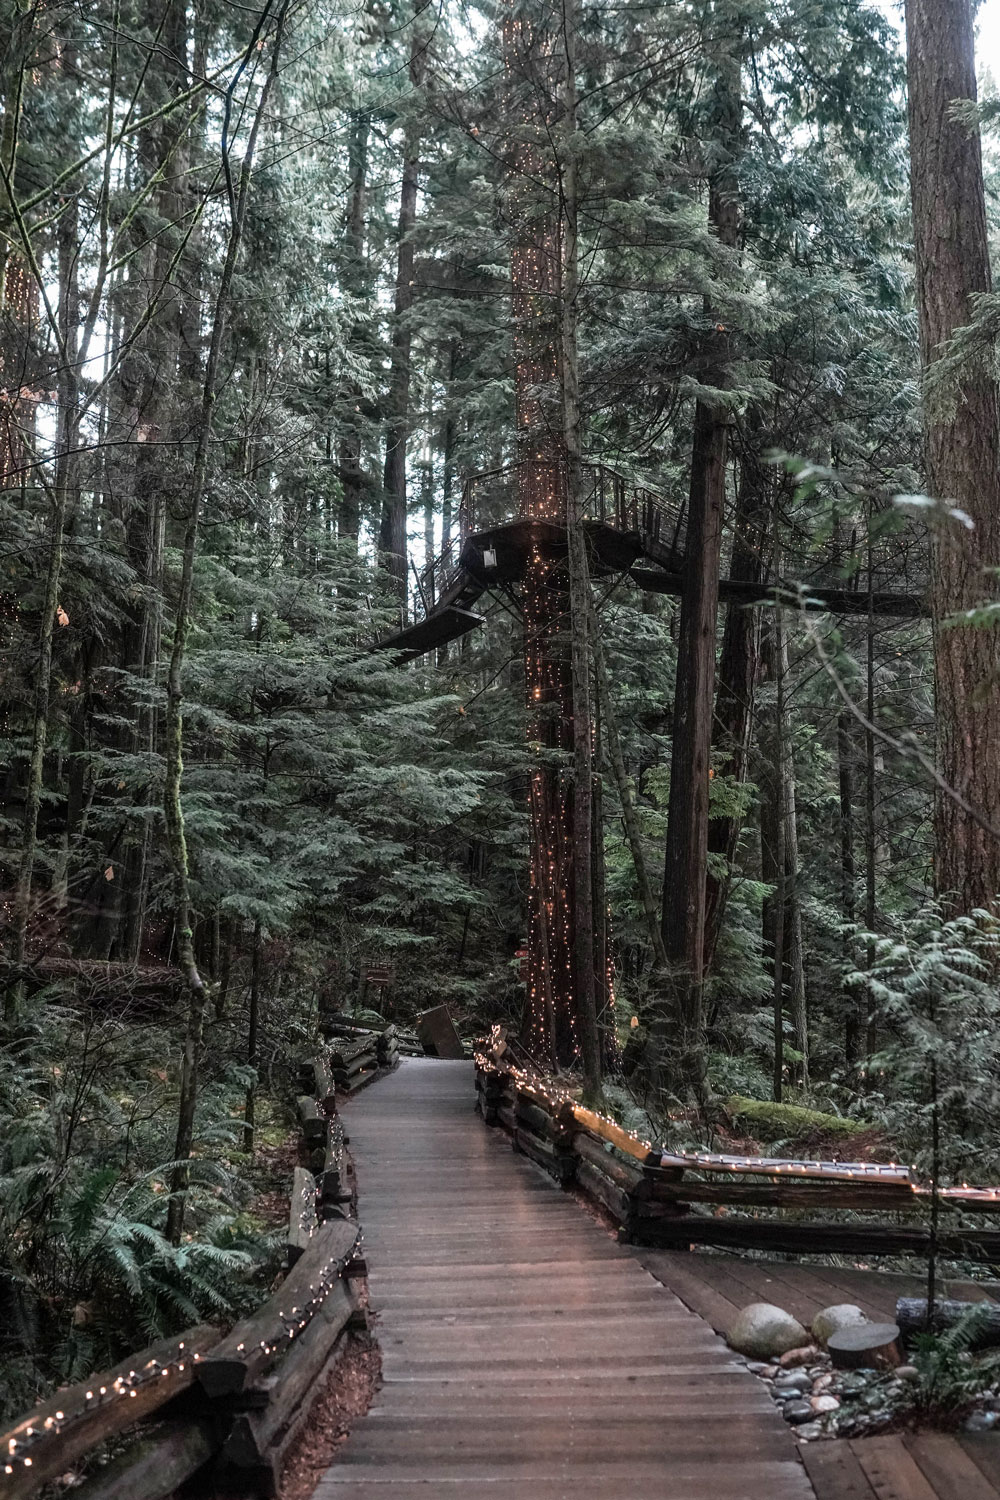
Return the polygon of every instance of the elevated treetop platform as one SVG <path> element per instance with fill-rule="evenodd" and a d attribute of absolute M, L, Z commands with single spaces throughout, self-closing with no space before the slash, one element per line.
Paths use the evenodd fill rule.
<path fill-rule="evenodd" d="M 511 595 L 523 581 L 530 558 L 539 551 L 547 560 L 567 557 L 567 530 L 559 521 L 534 517 L 512 518 L 514 466 L 468 477 L 456 525 L 440 556 L 417 575 L 417 620 L 379 643 L 406 661 L 437 649 L 479 627 L 484 618 L 473 609 L 483 593 L 495 589 Z M 602 465 L 584 466 L 589 490 L 583 506 L 593 575 L 628 578 L 644 591 L 680 595 L 686 567 L 686 508 Z M 722 577 L 719 598 L 751 607 L 776 604 L 843 615 L 918 618 L 929 614 L 922 577 L 902 588 L 895 588 L 890 559 L 882 558 L 872 577 L 857 573 L 850 577 L 841 552 L 818 566 L 811 560 L 799 576 L 758 582 Z"/>

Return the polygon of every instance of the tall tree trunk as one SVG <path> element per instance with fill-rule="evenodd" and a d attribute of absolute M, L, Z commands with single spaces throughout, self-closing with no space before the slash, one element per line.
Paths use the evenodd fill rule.
<path fill-rule="evenodd" d="M 383 505 L 378 546 L 401 597 L 405 602 L 407 573 L 407 502 L 406 465 L 410 415 L 411 347 L 410 311 L 413 303 L 414 265 L 414 239 L 419 176 L 420 122 L 415 103 L 411 106 L 404 134 L 403 169 L 398 225 L 397 269 L 391 354 L 392 368 L 388 395 Z M 421 88 L 425 70 L 427 39 L 415 22 L 409 57 L 409 78 L 414 93 Z"/>
<path fill-rule="evenodd" d="M 797 819 L 797 803 L 794 752 L 788 725 L 786 684 L 788 673 L 788 655 L 787 636 L 781 611 L 775 610 L 776 679 L 777 697 L 776 718 L 781 786 L 780 808 L 783 821 L 782 847 L 784 859 L 783 942 L 787 972 L 790 1017 L 796 1049 L 801 1059 L 796 1066 L 797 1080 L 803 1088 L 808 1086 L 809 1068 L 808 1021 L 805 983 Z"/>
<path fill-rule="evenodd" d="M 277 74 L 285 12 L 284 6 L 278 18 L 269 71 L 260 93 L 234 197 L 227 246 L 214 307 L 190 489 L 189 507 L 183 542 L 180 583 L 174 616 L 173 642 L 166 684 L 164 815 L 167 849 L 172 871 L 172 892 L 177 958 L 190 994 L 182 1060 L 172 1180 L 165 1232 L 171 1243 L 178 1243 L 182 1233 L 194 1129 L 206 990 L 196 963 L 193 944 L 189 864 L 182 799 L 183 697 L 182 673 L 191 614 L 200 513 L 208 482 L 208 470 L 227 310 L 244 227 L 253 161 L 259 130 Z"/>
<path fill-rule="evenodd" d="M 994 906 L 1000 886 L 1000 840 L 981 823 L 1000 828 L 1000 637 L 994 628 L 945 628 L 945 619 L 996 595 L 991 571 L 1000 567 L 1000 401 L 991 371 L 966 365 L 948 415 L 925 402 L 924 429 L 927 481 L 932 495 L 965 511 L 975 525 L 971 536 L 950 522 L 935 529 L 932 552 L 932 596 L 939 768 L 945 781 L 983 821 L 978 821 L 948 793 L 939 793 L 935 813 L 935 880 L 938 891 L 959 910 Z M 952 114 L 955 102 L 976 100 L 972 0 L 906 0 L 911 180 L 921 357 L 925 372 L 932 368 L 955 329 L 971 322 L 975 295 L 990 292 L 991 282 L 979 129 Z"/>
<path fill-rule="evenodd" d="M 703 1109 L 709 1103 L 704 1048 L 704 970 L 710 762 L 720 561 L 725 495 L 728 415 L 708 396 L 696 402 L 687 524 L 685 573 L 681 601 L 666 850 L 662 931 L 677 1001 L 680 1080 L 691 1088 Z M 713 145 L 722 161 L 710 178 L 709 220 L 723 246 L 735 247 L 738 237 L 739 212 L 735 165 L 739 150 L 741 103 L 739 59 L 728 50 L 733 40 L 720 38 L 715 104 L 716 130 Z M 725 385 L 729 341 L 721 328 L 706 337 L 703 383 L 718 389 Z M 706 298 L 706 317 L 715 318 Z"/>
<path fill-rule="evenodd" d="M 636 804 L 634 784 L 627 772 L 610 687 L 602 643 L 596 627 L 593 632 L 596 677 L 604 737 L 604 746 L 614 776 L 645 922 L 656 969 L 663 975 L 669 966 L 660 923 L 658 906 L 646 862 Z"/>
<path fill-rule="evenodd" d="M 368 158 L 369 116 L 363 109 L 353 112 L 349 164 L 350 195 L 345 236 L 345 283 L 354 296 L 360 296 L 363 288 L 364 232 Z M 361 462 L 361 416 L 362 392 L 359 386 L 351 386 L 348 405 L 354 408 L 343 419 L 339 441 L 338 462 L 341 491 L 337 534 L 341 540 L 350 540 L 356 545 L 359 534 L 364 477 Z M 348 342 L 357 345 L 360 341 L 360 329 L 352 328 Z"/>
<path fill-rule="evenodd" d="M 30 745 L 18 867 L 13 906 L 14 925 L 12 955 L 15 964 L 24 962 L 33 902 L 33 889 L 51 703 L 53 650 L 60 598 L 66 523 L 78 503 L 80 408 L 79 373 L 79 301 L 75 247 L 70 237 L 77 221 L 75 212 L 70 214 L 59 238 L 58 263 L 59 285 L 58 302 L 50 314 L 50 331 L 56 340 L 59 356 L 56 383 L 58 402 L 55 466 L 52 481 L 46 485 L 49 503 L 49 541 L 44 592 L 38 632 L 38 654 L 35 672 Z M 14 987 L 4 994 L 4 1019 L 14 1020 L 23 995 Z M 66 47 L 62 63 L 72 74 L 76 54 Z"/>
<path fill-rule="evenodd" d="M 585 1093 L 596 1094 L 601 1084 L 601 1051 L 596 1007 L 593 877 L 593 770 L 590 643 L 591 591 L 583 513 L 583 489 L 577 335 L 579 285 L 577 251 L 576 92 L 576 17 L 574 0 L 562 0 L 562 40 L 565 54 L 563 100 L 561 180 L 562 289 L 561 302 L 561 354 L 563 427 L 567 477 L 567 535 L 570 582 L 570 618 L 574 768 L 572 798 L 573 820 L 573 916 L 577 1018 Z"/>
<path fill-rule="evenodd" d="M 727 607 L 716 689 L 713 746 L 726 756 L 717 771 L 740 784 L 745 782 L 753 713 L 754 690 L 758 669 L 759 611 L 732 602 Z M 737 493 L 732 553 L 729 577 L 757 584 L 762 578 L 762 542 L 767 533 L 768 472 L 762 461 L 761 416 L 756 407 L 750 411 L 740 448 L 740 477 Z M 726 874 L 720 878 L 709 869 L 707 876 L 705 931 L 705 971 L 711 970 L 730 888 L 733 866 L 742 829 L 742 818 L 734 813 L 710 819 L 708 838 L 709 854 L 726 859 Z"/>
<path fill-rule="evenodd" d="M 857 915 L 855 840 L 855 752 L 852 715 L 845 709 L 838 715 L 837 726 L 841 891 L 841 908 L 844 924 L 853 928 Z M 866 1058 L 866 1010 L 862 994 L 850 988 L 845 991 L 846 1008 L 845 1025 L 845 1059 L 849 1073 L 856 1079 Z M 854 968 L 854 938 L 848 934 L 844 943 L 844 961 L 848 968 Z"/>
<path fill-rule="evenodd" d="M 259 919 L 254 922 L 252 939 L 247 1041 L 247 1066 L 256 1071 L 258 1060 L 258 1040 L 261 956 L 261 926 Z M 255 1146 L 255 1118 L 256 1078 L 247 1085 L 245 1105 L 243 1148 L 247 1154 L 253 1154 Z"/>
<path fill-rule="evenodd" d="M 435 538 L 434 529 L 435 515 L 433 462 L 429 459 L 423 467 L 422 479 L 423 501 L 424 545 L 423 587 L 428 606 L 433 606 L 435 595 L 435 580 L 433 570 L 435 555 Z"/>
<path fill-rule="evenodd" d="M 779 1002 L 783 1015 L 786 1005 L 796 1048 L 803 1058 L 797 1066 L 798 1081 L 805 1085 L 808 1079 L 808 1036 L 798 852 L 796 792 L 793 752 L 788 731 L 786 700 L 788 661 L 784 622 L 780 609 L 776 609 L 766 631 L 762 652 L 762 667 L 775 686 L 775 706 L 761 727 L 761 795 L 762 879 L 773 887 L 773 894 L 765 900 L 762 917 L 765 955 L 771 952 L 776 1014 Z"/>

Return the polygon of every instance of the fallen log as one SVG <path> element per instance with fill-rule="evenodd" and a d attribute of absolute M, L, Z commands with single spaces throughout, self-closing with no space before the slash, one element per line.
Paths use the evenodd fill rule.
<path fill-rule="evenodd" d="M 928 1304 L 926 1299 L 900 1298 L 896 1304 L 896 1321 L 904 1341 L 915 1334 L 927 1331 L 941 1332 L 954 1327 L 975 1309 L 975 1317 L 970 1326 L 968 1349 L 979 1350 L 1000 1346 L 1000 1305 L 986 1298 L 985 1293 L 983 1300 L 975 1302 L 954 1300 L 936 1300 L 933 1319 L 928 1324 Z"/>
<path fill-rule="evenodd" d="M 154 1003 L 159 1006 L 171 1003 L 183 994 L 185 980 L 178 970 L 164 966 L 138 966 L 94 960 L 47 957 L 18 964 L 0 958 L 0 988 L 22 983 L 32 993 L 53 985 L 63 986 L 75 1001 L 98 1002 L 106 998 L 122 1004 Z"/>
<path fill-rule="evenodd" d="M 47 1480 L 65 1471 L 76 1459 L 103 1440 L 116 1436 L 191 1386 L 204 1356 L 219 1342 L 219 1331 L 207 1325 L 199 1325 L 174 1338 L 162 1340 L 111 1368 L 62 1391 L 40 1404 L 1 1435 L 0 1444 L 4 1500 L 22 1500 L 36 1491 Z"/>
<path fill-rule="evenodd" d="M 337 1216 L 319 1226 L 307 1247 L 274 1295 L 247 1319 L 238 1324 L 198 1365 L 199 1384 L 211 1399 L 241 1393 L 256 1377 L 275 1363 L 339 1287 L 343 1268 L 353 1257 L 361 1234 L 358 1224 Z"/>

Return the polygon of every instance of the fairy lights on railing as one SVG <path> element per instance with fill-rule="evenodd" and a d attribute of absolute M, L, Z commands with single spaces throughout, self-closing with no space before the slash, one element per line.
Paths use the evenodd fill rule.
<path fill-rule="evenodd" d="M 30 1469 L 33 1465 L 32 1450 L 61 1434 L 102 1408 L 137 1398 L 142 1391 L 164 1379 L 172 1380 L 188 1371 L 186 1385 L 190 1383 L 192 1368 L 203 1358 L 200 1351 L 188 1351 L 186 1341 L 180 1340 L 174 1357 L 163 1360 L 152 1358 L 142 1365 L 103 1383 L 99 1375 L 83 1393 L 64 1392 L 61 1406 L 53 1412 L 27 1418 L 5 1437 L 4 1472 L 10 1476 L 18 1465 Z"/>
<path fill-rule="evenodd" d="M 502 1057 L 503 1043 L 499 1027 L 493 1027 L 489 1038 L 478 1043 L 474 1052 L 477 1069 L 509 1080 L 514 1088 L 550 1109 L 555 1117 L 571 1115 L 579 1127 L 594 1133 L 635 1159 L 642 1160 L 647 1173 L 684 1171 L 811 1181 L 851 1182 L 907 1189 L 916 1197 L 931 1199 L 934 1185 L 919 1182 L 916 1168 L 899 1163 L 803 1160 L 722 1154 L 699 1151 L 661 1151 L 605 1115 L 587 1109 L 579 1103 L 572 1089 Z M 937 1197 L 947 1205 L 975 1211 L 977 1206 L 1000 1206 L 1000 1188 L 963 1186 L 939 1187 Z"/>

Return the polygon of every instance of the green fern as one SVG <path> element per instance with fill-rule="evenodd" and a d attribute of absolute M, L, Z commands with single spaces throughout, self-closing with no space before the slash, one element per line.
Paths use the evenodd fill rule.
<path fill-rule="evenodd" d="M 921 1421 L 946 1425 L 955 1422 L 966 1411 L 1000 1366 L 1000 1356 L 975 1362 L 970 1353 L 984 1325 L 987 1303 L 976 1303 L 969 1308 L 953 1326 L 940 1332 L 927 1332 L 915 1335 L 912 1347 L 913 1361 L 920 1378 L 906 1389 L 906 1398 L 911 1414 Z"/>

